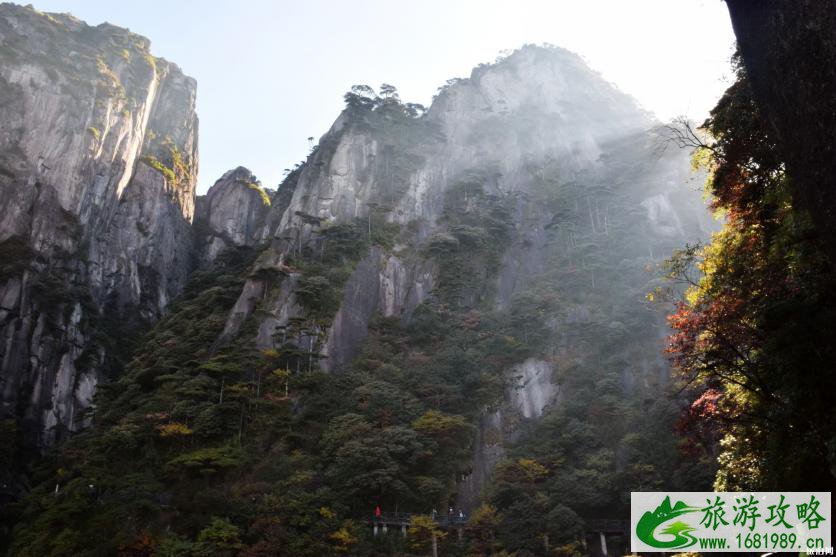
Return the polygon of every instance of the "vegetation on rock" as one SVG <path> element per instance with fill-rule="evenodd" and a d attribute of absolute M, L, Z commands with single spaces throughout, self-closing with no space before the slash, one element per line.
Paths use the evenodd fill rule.
<path fill-rule="evenodd" d="M 721 490 L 823 489 L 832 484 L 836 424 L 832 406 L 821 394 L 836 390 L 833 337 L 836 314 L 833 300 L 834 284 L 822 238 L 817 233 L 808 213 L 795 202 L 791 177 L 786 171 L 783 153 L 754 99 L 745 69 L 738 65 L 737 81 L 726 93 L 703 126 L 712 139 L 699 147 L 698 155 L 710 166 L 708 185 L 714 209 L 725 217 L 727 223 L 708 246 L 683 249 L 669 262 L 671 276 L 688 284 L 687 296 L 669 319 L 676 333 L 670 338 L 670 353 L 689 384 L 693 403 L 680 424 L 682 431 L 695 448 L 720 445 L 719 464 L 715 487 Z"/>

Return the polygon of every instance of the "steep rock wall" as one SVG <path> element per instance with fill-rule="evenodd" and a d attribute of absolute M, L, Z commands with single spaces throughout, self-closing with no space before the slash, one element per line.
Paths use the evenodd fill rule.
<path fill-rule="evenodd" d="M 195 224 L 197 235 L 197 256 L 203 264 L 211 263 L 222 250 L 232 246 L 251 246 L 259 243 L 265 218 L 271 205 L 270 197 L 252 173 L 244 167 L 238 167 L 225 173 L 209 190 L 205 196 L 198 197 Z"/>
<path fill-rule="evenodd" d="M 404 223 L 419 219 L 433 223 L 442 210 L 444 190 L 471 169 L 491 167 L 496 175 L 495 191 L 509 192 L 520 189 L 517 179 L 522 165 L 531 160 L 559 156 L 564 164 L 576 167 L 594 165 L 599 157 L 601 142 L 651 127 L 653 120 L 630 99 L 587 67 L 577 55 L 561 49 L 525 48 L 500 64 L 479 66 L 468 79 L 449 80 L 424 117 L 408 126 L 400 125 L 384 115 L 379 121 L 362 120 L 352 109 L 342 114 L 320 142 L 320 147 L 302 173 L 289 206 L 276 232 L 283 232 L 294 225 L 296 212 L 315 216 L 334 223 L 364 216 L 378 205 L 387 205 L 389 221 Z"/>
<path fill-rule="evenodd" d="M 390 97 L 348 107 L 321 140 L 316 150 L 266 202 L 252 173 L 241 167 L 226 173 L 195 206 L 197 159 L 194 84 L 173 65 L 149 55 L 147 40 L 106 24 L 93 28 L 73 19 L 5 5 L 0 9 L 0 118 L 11 125 L 0 130 L 0 208 L 7 216 L 0 225 L 5 260 L 0 277 L 0 362 L 3 414 L 20 418 L 42 447 L 87 423 L 93 391 L 119 353 L 110 336 L 137 322 L 153 321 L 182 288 L 194 262 L 209 266 L 224 248 L 256 245 L 261 252 L 210 351 L 246 336 L 260 350 L 293 348 L 296 374 L 318 367 L 336 373 L 346 369 L 360 352 L 373 320 L 393 316 L 406 323 L 424 303 L 462 314 L 471 310 L 519 313 L 529 299 L 559 298 L 538 316 L 550 333 L 534 357 L 522 357 L 507 366 L 504 393 L 478 416 L 471 468 L 458 476 L 459 505 L 467 509 L 475 505 L 496 461 L 543 413 L 573 398 L 573 374 L 590 376 L 595 367 L 619 365 L 624 391 L 649 393 L 668 373 L 654 336 L 624 348 L 625 331 L 661 330 L 659 315 L 629 321 L 650 280 L 643 269 L 686 240 L 705 235 L 709 228 L 695 191 L 682 191 L 688 168 L 687 153 L 655 154 L 651 128 L 656 124 L 635 102 L 586 67 L 580 58 L 561 49 L 525 47 L 497 64 L 478 67 L 468 79 L 450 80 L 423 116 Z M 485 229 L 456 222 L 480 211 L 480 199 L 508 213 L 507 238 L 485 246 Z M 468 284 L 449 286 L 461 261 L 444 256 L 470 242 L 488 255 L 464 270 Z M 527 323 L 522 319 L 518 335 L 525 340 Z M 493 223 L 504 230 L 504 213 Z"/>
<path fill-rule="evenodd" d="M 197 119 L 194 109 L 196 84 L 175 65 L 150 55 L 148 40 L 107 23 L 93 28 L 68 15 L 48 14 L 5 3 L 0 8 L 0 119 L 3 123 L 0 139 L 0 230 L 4 264 L 0 287 L 4 294 L 0 311 L 0 398 L 3 415 L 21 418 L 34 442 L 43 447 L 84 424 L 95 384 L 115 364 L 113 354 L 131 338 L 118 339 L 118 331 L 156 319 L 171 298 L 181 291 L 191 267 L 191 227 L 197 171 Z M 102 338 L 107 328 L 113 341 Z M 120 319 L 126 327 L 113 329 Z"/>
<path fill-rule="evenodd" d="M 634 101 L 590 70 L 577 55 L 561 49 L 525 48 L 498 64 L 476 68 L 469 79 L 451 80 L 424 116 L 405 121 L 387 112 L 386 102 L 374 112 L 349 107 L 326 134 L 295 180 L 288 206 L 267 217 L 263 237 L 275 239 L 274 248 L 282 258 L 316 242 L 315 235 L 328 226 L 378 218 L 411 229 L 401 237 L 412 249 L 413 259 L 432 234 L 444 210 L 445 192 L 455 184 L 469 180 L 482 181 L 492 196 L 527 195 L 544 161 L 556 161 L 567 175 L 598 166 L 603 143 L 648 129 L 654 122 Z M 392 297 L 412 296 L 411 308 L 424 299 L 434 284 L 430 262 L 398 268 L 398 260 L 376 256 L 376 272 L 363 263 L 365 303 L 347 294 L 327 336 L 322 366 L 332 370 L 342 367 L 350 359 L 336 354 L 355 354 L 368 318 L 364 317 L 351 328 L 343 322 L 361 315 L 392 314 Z M 539 223 L 529 223 L 531 208 L 522 202 L 517 217 L 519 224 L 518 242 L 527 244 L 525 249 L 512 251 L 515 256 L 529 258 L 532 263 L 543 259 L 528 245 L 532 237 L 540 235 L 550 216 L 542 213 Z M 510 296 L 516 277 L 511 273 L 499 282 L 504 297 Z M 372 292 L 382 280 L 387 284 L 379 296 Z M 526 266 L 518 264 L 507 268 L 517 271 Z"/>
<path fill-rule="evenodd" d="M 653 287 L 651 270 L 671 249 L 707 236 L 714 227 L 698 193 L 699 176 L 692 176 L 687 152 L 663 149 L 653 129 L 658 124 L 633 101 L 586 67 L 578 57 L 560 49 L 527 47 L 496 64 L 477 68 L 468 79 L 450 81 L 423 116 L 405 120 L 392 114 L 384 99 L 373 110 L 350 106 L 337 120 L 285 192 L 290 202 L 266 217 L 262 237 L 271 239 L 267 269 L 316 262 L 329 228 L 354 224 L 373 244 L 354 264 L 331 318 L 302 326 L 308 312 L 294 293 L 305 273 L 293 269 L 265 306 L 253 302 L 267 291 L 266 286 L 242 292 L 235 331 L 262 306 L 270 316 L 259 320 L 257 339 L 260 348 L 278 348 L 289 342 L 316 356 L 322 368 L 335 373 L 346 367 L 361 350 L 370 322 L 377 317 L 401 316 L 406 321 L 421 302 L 437 302 L 440 268 L 432 249 L 437 240 L 457 242 L 455 226 L 444 217 L 450 191 L 472 186 L 512 206 L 513 232 L 497 268 L 480 270 L 484 279 L 458 299 L 460 308 L 477 307 L 486 300 L 499 311 L 513 311 L 521 297 L 567 292 L 552 313 L 542 317 L 552 333 L 539 358 L 508 367 L 504 399 L 486 409 L 475 436 L 472 468 L 460 478 L 458 504 L 467 509 L 477 503 L 493 466 L 505 451 L 548 408 L 572 396 L 573 382 L 559 379 L 574 369 L 594 368 L 598 360 L 621 367 L 623 390 L 630 397 L 653 391 L 669 372 L 660 352 L 665 320 L 651 310 L 636 306 Z M 628 349 L 620 346 L 631 332 L 658 331 Z M 379 240 L 374 232 L 388 225 L 393 237 Z M 606 331 L 590 340 L 590 329 Z M 624 323 L 638 311 L 642 318 Z M 605 344 L 614 339 L 612 355 Z"/>

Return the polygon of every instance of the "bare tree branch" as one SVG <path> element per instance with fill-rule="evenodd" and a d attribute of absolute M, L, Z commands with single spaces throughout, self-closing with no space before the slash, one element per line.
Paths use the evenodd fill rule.
<path fill-rule="evenodd" d="M 698 150 L 705 149 L 714 153 L 716 152 L 706 135 L 689 120 L 685 116 L 681 116 L 674 119 L 671 123 L 661 126 L 656 129 L 658 143 L 657 144 L 657 151 L 660 156 L 671 145 L 681 149 Z"/>

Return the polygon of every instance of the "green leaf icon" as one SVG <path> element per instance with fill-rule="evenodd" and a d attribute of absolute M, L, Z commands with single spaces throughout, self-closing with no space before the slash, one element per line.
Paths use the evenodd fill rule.
<path fill-rule="evenodd" d="M 666 497 L 658 507 L 652 512 L 645 512 L 636 526 L 636 533 L 639 539 L 646 544 L 656 548 L 675 549 L 687 547 L 696 543 L 696 539 L 690 534 L 695 528 L 680 520 L 667 526 L 660 534 L 674 536 L 672 540 L 659 540 L 653 535 L 656 529 L 668 521 L 681 515 L 699 511 L 699 507 L 691 507 L 680 501 L 672 506 L 669 497 Z"/>

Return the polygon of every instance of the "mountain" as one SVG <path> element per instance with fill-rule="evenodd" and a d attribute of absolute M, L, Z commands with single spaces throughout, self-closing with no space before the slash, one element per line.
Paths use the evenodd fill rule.
<path fill-rule="evenodd" d="M 0 366 L 3 415 L 19 417 L 22 429 L 41 446 L 49 446 L 90 422 L 84 411 L 89 406 L 97 383 L 108 374 L 123 347 L 118 346 L 138 325 L 155 320 L 184 286 L 191 268 L 191 236 L 197 169 L 197 117 L 194 110 L 196 84 L 172 64 L 150 55 L 148 40 L 106 23 L 92 28 L 68 15 L 46 14 L 4 3 L 0 9 L 1 68 L 0 76 L 2 135 L 0 139 L 0 237 L 3 265 L 0 318 Z"/>
<path fill-rule="evenodd" d="M 583 536 L 583 520 L 624 512 L 631 487 L 690 488 L 711 476 L 681 455 L 671 433 L 679 409 L 662 352 L 666 331 L 663 312 L 644 298 L 660 281 L 656 266 L 674 249 L 713 230 L 686 153 L 660 144 L 654 118 L 566 49 L 529 46 L 443 86 L 429 108 L 402 102 L 393 87 L 356 86 L 346 96 L 346 107 L 312 152 L 273 193 L 241 166 L 224 174 L 203 198 L 194 195 L 197 161 L 195 83 L 169 62 L 150 56 L 147 40 L 107 24 L 92 28 L 72 18 L 4 4 L 0 9 L 0 119 L 0 194 L 3 273 L 0 281 L 4 434 L 21 448 L 3 463 L 9 501 L 24 496 L 26 448 L 56 448 L 7 522 L 18 521 L 11 548 L 12 555 L 115 553 L 158 554 L 387 554 L 424 541 L 419 527 L 407 539 L 377 538 L 362 523 L 374 507 L 418 513 L 454 506 L 486 523 L 498 537 L 443 541 L 449 554 L 496 543 L 513 550 L 542 551 L 542 543 L 568 543 Z"/>

